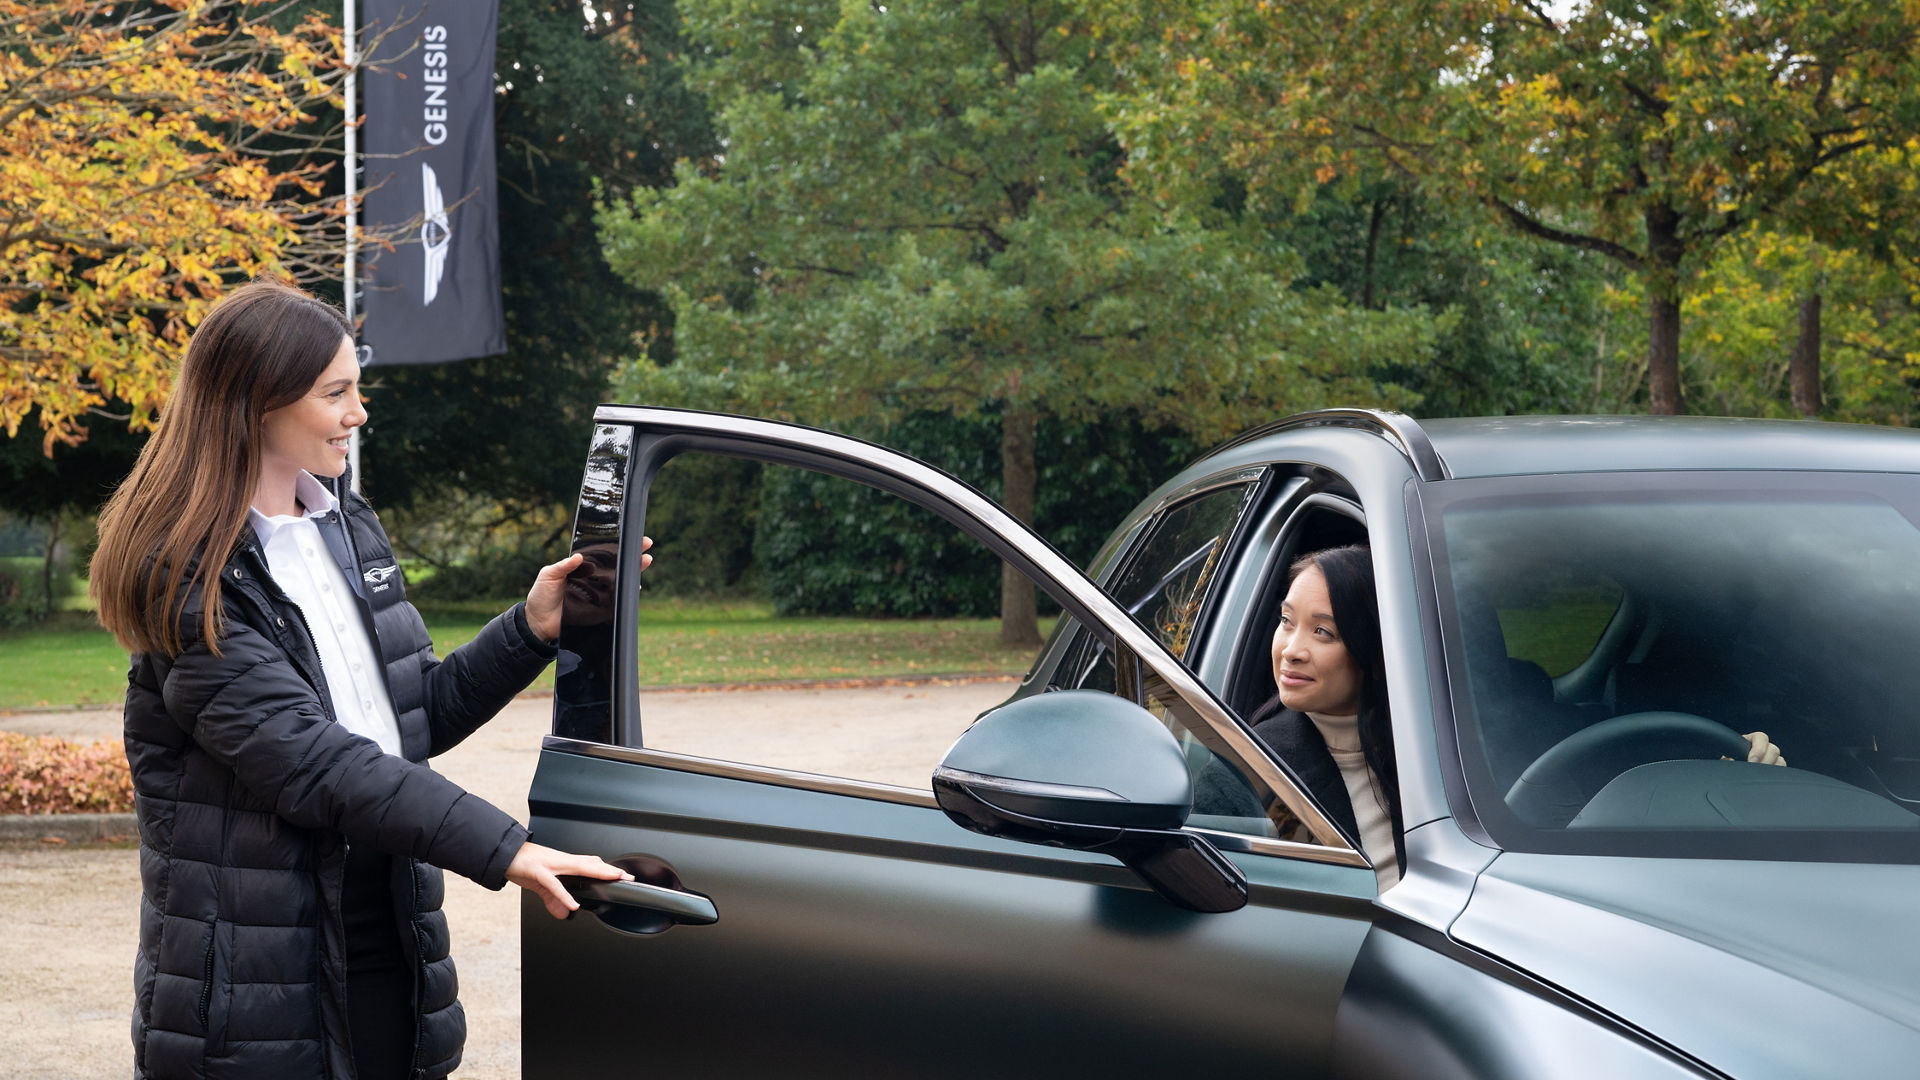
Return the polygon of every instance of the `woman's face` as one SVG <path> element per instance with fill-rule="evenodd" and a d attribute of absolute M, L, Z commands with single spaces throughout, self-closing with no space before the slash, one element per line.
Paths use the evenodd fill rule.
<path fill-rule="evenodd" d="M 269 475 L 302 469 L 316 476 L 338 476 L 345 472 L 349 434 L 368 419 L 358 394 L 359 365 L 350 340 L 343 336 L 339 350 L 305 396 L 289 405 L 268 412 L 263 419 L 262 445 L 263 471 Z"/>
<path fill-rule="evenodd" d="M 1272 643 L 1272 664 L 1282 704 L 1295 711 L 1347 716 L 1359 712 L 1361 675 L 1335 625 L 1325 577 L 1318 567 L 1310 566 L 1295 577 L 1283 602 L 1281 619 Z"/>

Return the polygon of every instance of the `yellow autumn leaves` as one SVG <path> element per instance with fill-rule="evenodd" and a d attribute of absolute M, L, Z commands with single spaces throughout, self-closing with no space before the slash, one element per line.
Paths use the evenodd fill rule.
<path fill-rule="evenodd" d="M 47 444 L 77 440 L 91 410 L 129 408 L 138 427 L 163 403 L 185 334 L 237 275 L 306 270 L 316 232 L 335 222 L 338 206 L 321 199 L 330 135 L 315 127 L 339 105 L 339 30 L 312 13 L 298 20 L 263 0 L 174 0 L 118 7 L 91 0 L 0 0 L 0 427 L 11 437 L 33 416 Z"/>

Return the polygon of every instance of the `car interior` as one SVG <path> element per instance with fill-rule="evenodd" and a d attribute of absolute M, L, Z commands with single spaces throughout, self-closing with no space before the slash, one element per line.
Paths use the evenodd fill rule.
<path fill-rule="evenodd" d="M 1467 687 L 1455 686 L 1457 715 L 1482 757 L 1489 785 L 1527 826 L 1543 829 L 1913 828 L 1916 791 L 1900 789 L 1909 777 L 1912 734 L 1898 688 L 1916 682 L 1905 661 L 1915 640 L 1906 593 L 1920 582 L 1863 572 L 1919 537 L 1909 525 L 1884 528 L 1878 546 L 1857 544 L 1889 515 L 1858 507 L 1831 511 L 1843 521 L 1760 515 L 1750 508 L 1709 506 L 1661 512 L 1615 507 L 1516 511 L 1458 529 L 1451 579 L 1452 611 Z M 1744 732 L 1765 731 L 1791 768 L 1746 768 Z"/>

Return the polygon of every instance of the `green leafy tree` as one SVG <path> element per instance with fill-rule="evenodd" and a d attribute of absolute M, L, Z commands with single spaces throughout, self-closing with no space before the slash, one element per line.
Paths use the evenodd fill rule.
<path fill-rule="evenodd" d="M 1038 484 L 1034 429 L 1043 416 L 1087 421 L 1124 415 L 1212 438 L 1283 411 L 1334 401 L 1392 404 L 1411 396 L 1370 376 L 1369 362 L 1423 355 L 1431 338 L 1425 313 L 1355 312 L 1332 290 L 1290 291 L 1298 261 L 1243 231 L 1167 214 L 1120 179 L 1124 153 L 1097 109 L 1096 94 L 1113 86 L 1114 68 L 1075 3 L 914 0 L 884 5 L 795 0 L 728 0 L 687 9 L 692 42 L 717 58 L 700 75 L 726 137 L 722 165 L 682 164 L 675 187 L 609 199 L 600 220 L 608 261 L 635 287 L 663 292 L 674 310 L 675 364 L 636 363 L 625 384 L 646 400 L 718 405 L 841 423 L 927 411 L 999 416 L 1003 504 L 1031 522 Z M 1002 639 L 1012 646 L 1037 641 L 1032 587 L 1002 568 Z"/>
<path fill-rule="evenodd" d="M 1404 177 L 1390 176 L 1346 190 L 1330 185 L 1318 188 L 1304 210 L 1278 206 L 1258 215 L 1267 229 L 1300 254 L 1304 270 L 1298 286 L 1330 285 L 1363 309 L 1423 308 L 1438 313 L 1432 354 L 1413 363 L 1389 362 L 1380 374 L 1418 393 L 1421 416 L 1579 412 L 1593 408 L 1590 388 L 1607 339 L 1608 290 L 1621 274 L 1600 255 L 1549 243 L 1503 228 L 1473 208 L 1453 205 Z"/>
<path fill-rule="evenodd" d="M 1682 313 L 1690 329 L 1684 345 L 1682 370 L 1686 396 L 1706 411 L 1727 415 L 1789 418 L 1810 416 L 1840 421 L 1910 425 L 1915 419 L 1916 388 L 1920 386 L 1920 277 L 1903 279 L 1899 266 L 1855 250 L 1831 249 L 1806 237 L 1755 227 L 1727 240 L 1687 297 Z M 1613 379 L 1622 384 L 1631 376 L 1633 339 L 1623 335 L 1613 362 Z M 1616 304 L 1624 309 L 1639 304 L 1638 283 L 1629 281 L 1621 289 Z"/>
<path fill-rule="evenodd" d="M 1304 199 L 1317 184 L 1399 170 L 1484 207 L 1522 233 L 1606 256 L 1633 273 L 1647 302 L 1649 400 L 1653 412 L 1683 411 L 1679 370 L 1681 311 L 1690 279 L 1724 239 L 1793 205 L 1814 216 L 1834 212 L 1833 168 L 1850 155 L 1904 145 L 1920 125 L 1920 7 L 1861 0 L 1816 4 L 1729 4 L 1721 0 L 1677 0 L 1655 4 L 1594 0 L 1558 10 L 1532 0 L 1442 0 L 1421 5 L 1368 0 L 1287 4 L 1210 0 L 1190 5 L 1104 5 L 1112 32 L 1140 40 L 1142 25 L 1160 26 L 1155 46 L 1134 54 L 1136 83 L 1119 107 L 1122 131 L 1158 187 L 1188 183 L 1193 156 L 1218 155 L 1260 191 Z"/>

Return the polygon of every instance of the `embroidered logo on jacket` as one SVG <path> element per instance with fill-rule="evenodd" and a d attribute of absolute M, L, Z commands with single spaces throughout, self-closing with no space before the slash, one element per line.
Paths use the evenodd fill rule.
<path fill-rule="evenodd" d="M 364 572 L 363 579 L 369 586 L 372 593 L 384 592 L 392 586 L 388 580 L 397 573 L 399 569 L 398 564 L 370 568 Z"/>

